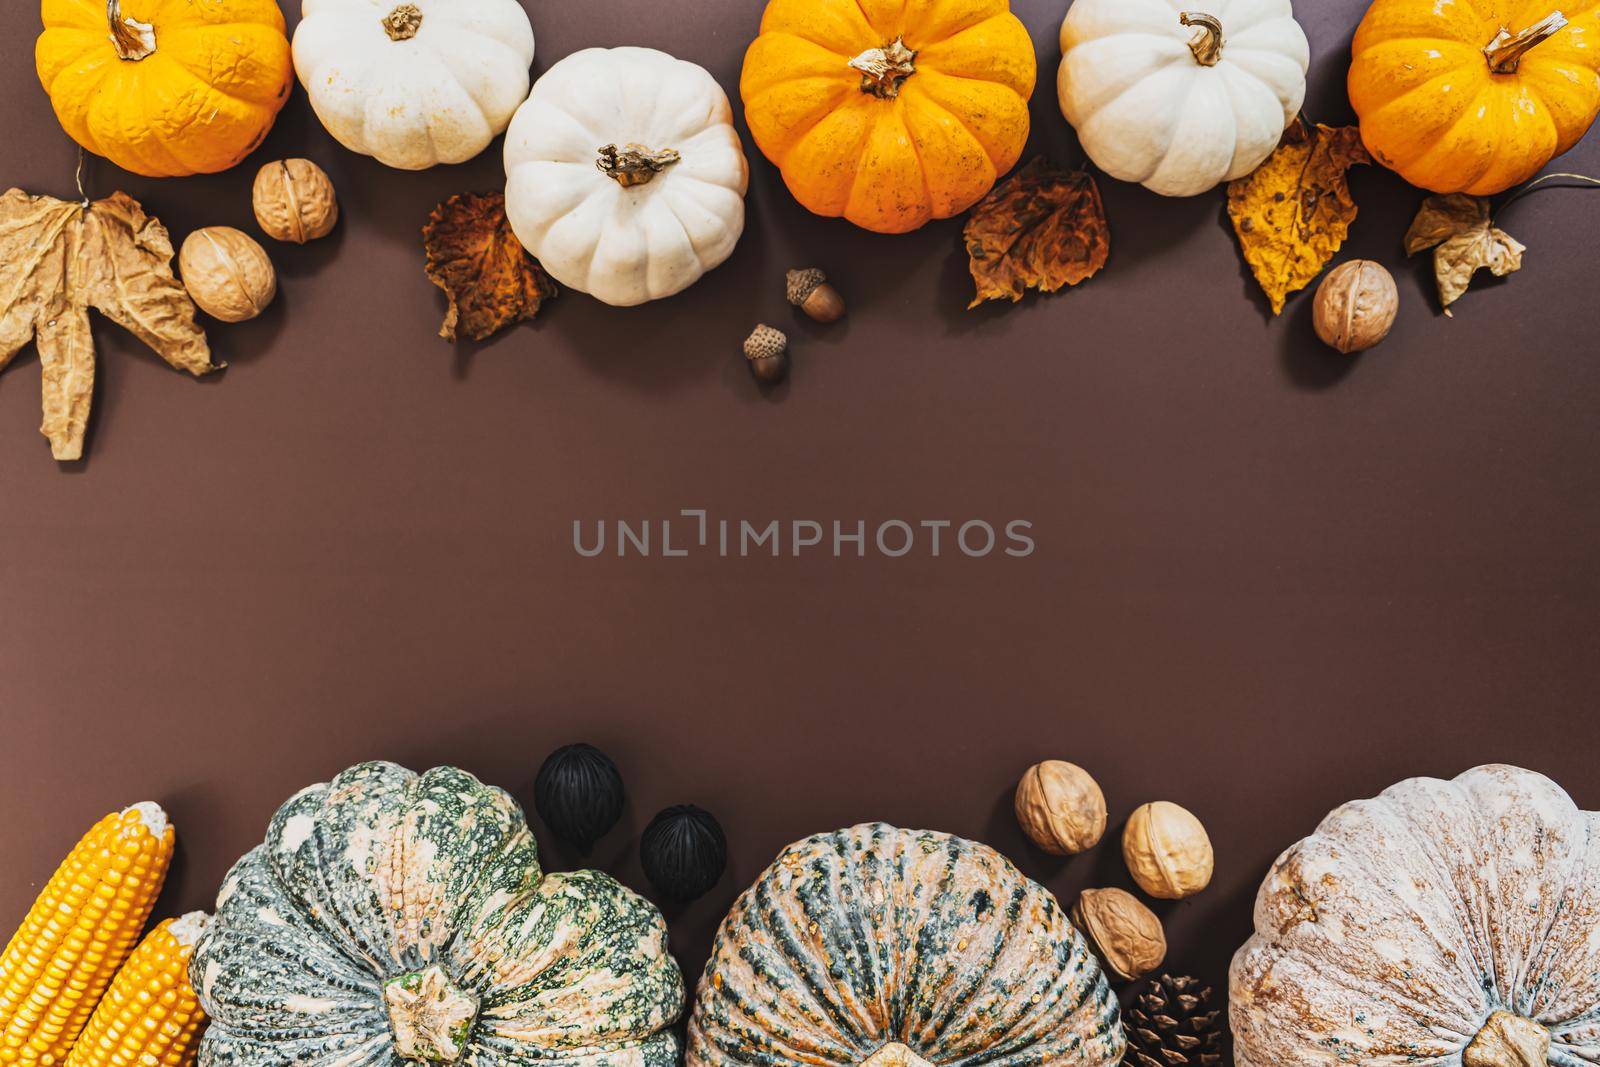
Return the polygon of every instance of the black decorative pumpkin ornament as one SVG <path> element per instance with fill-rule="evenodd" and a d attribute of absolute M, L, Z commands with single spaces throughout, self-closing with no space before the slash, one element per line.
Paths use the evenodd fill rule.
<path fill-rule="evenodd" d="M 534 805 L 541 819 L 558 838 L 572 845 L 583 855 L 589 854 L 595 842 L 618 823 L 624 809 L 625 793 L 622 778 L 614 762 L 600 750 L 589 744 L 577 743 L 559 748 L 546 759 L 537 776 L 534 787 Z"/>
<path fill-rule="evenodd" d="M 726 868 L 727 856 L 726 837 L 716 818 L 708 812 L 692 804 L 670 806 L 657 814 L 643 831 L 640 844 L 641 863 L 646 877 L 662 896 L 681 901 L 692 900 L 704 894 L 718 882 Z"/>

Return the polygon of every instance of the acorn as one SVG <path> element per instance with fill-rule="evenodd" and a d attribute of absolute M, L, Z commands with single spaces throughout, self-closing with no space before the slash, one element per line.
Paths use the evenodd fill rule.
<path fill-rule="evenodd" d="M 789 365 L 786 334 L 768 325 L 760 323 L 744 342 L 743 349 L 751 370 L 758 381 L 769 384 L 779 382 L 787 375 Z"/>
<path fill-rule="evenodd" d="M 817 268 L 788 270 L 786 278 L 786 297 L 791 304 L 799 308 L 815 321 L 822 323 L 833 323 L 845 315 L 845 306 L 841 296 L 834 287 L 829 284 L 823 271 Z"/>

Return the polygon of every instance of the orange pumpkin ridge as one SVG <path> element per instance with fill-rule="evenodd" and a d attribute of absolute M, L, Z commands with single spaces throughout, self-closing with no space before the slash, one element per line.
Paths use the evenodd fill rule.
<path fill-rule="evenodd" d="M 740 87 L 747 122 L 762 153 L 778 166 L 792 195 L 813 214 L 841 217 L 876 232 L 902 233 L 967 210 L 1018 160 L 1029 131 L 1028 101 L 1037 75 L 1032 40 L 1005 0 L 838 0 L 771 0 L 763 16 L 760 33 L 746 53 Z"/>

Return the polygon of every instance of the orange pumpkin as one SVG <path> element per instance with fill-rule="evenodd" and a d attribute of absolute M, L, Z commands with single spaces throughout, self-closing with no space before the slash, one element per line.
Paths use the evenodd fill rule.
<path fill-rule="evenodd" d="M 1028 101 L 1036 80 L 1036 58 L 1027 31 L 1002 0 L 770 0 L 758 36 L 746 54 L 740 85 L 746 118 L 758 147 L 778 167 L 795 198 L 814 214 L 843 217 L 869 230 L 897 234 L 967 210 L 1017 161 L 1029 133 Z"/>
<path fill-rule="evenodd" d="M 1571 149 L 1600 114 L 1600 0 L 1375 0 L 1355 35 L 1348 87 L 1364 141 L 1374 157 L 1413 184 L 1440 193 L 1495 194 L 1532 177 L 1555 156 Z"/>
<path fill-rule="evenodd" d="M 64 129 L 79 145 L 127 170 L 146 176 L 165 177 L 217 172 L 235 166 L 264 139 L 289 95 L 293 72 L 284 19 L 276 0 L 41 0 L 42 31 L 35 48 L 37 72 Z"/>

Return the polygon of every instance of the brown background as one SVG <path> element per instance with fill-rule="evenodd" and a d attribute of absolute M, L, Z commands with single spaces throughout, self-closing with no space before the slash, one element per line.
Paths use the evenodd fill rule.
<path fill-rule="evenodd" d="M 1521 275 L 1474 289 L 1453 321 L 1436 316 L 1425 265 L 1404 262 L 1399 240 L 1421 195 L 1371 168 L 1354 178 L 1362 210 L 1347 251 L 1383 260 L 1399 277 L 1403 312 L 1387 345 L 1355 361 L 1328 354 L 1313 340 L 1306 297 L 1273 322 L 1240 264 L 1217 194 L 1178 203 L 1104 180 L 1115 245 L 1109 269 L 1079 292 L 973 313 L 954 222 L 889 239 L 805 215 L 754 149 L 749 228 L 733 260 L 681 297 L 628 312 L 567 292 L 536 325 L 455 349 L 435 337 L 443 301 L 422 275 L 418 228 L 441 197 L 500 184 L 498 146 L 468 166 L 400 174 L 342 151 L 318 127 L 298 89 L 265 149 L 234 174 L 153 182 L 93 167 L 92 193 L 126 188 L 181 236 L 200 224 L 250 225 L 247 188 L 256 162 L 303 153 L 330 170 L 346 213 L 334 238 L 300 250 L 274 246 L 283 292 L 258 322 L 210 330 L 228 372 L 197 385 L 101 322 L 101 381 L 87 462 L 57 467 L 38 433 L 38 362 L 29 352 L 0 376 L 0 814 L 0 926 L 9 927 L 77 833 L 108 808 L 154 797 L 176 816 L 183 847 L 162 910 L 198 908 L 288 794 L 363 758 L 463 765 L 523 798 L 549 749 L 582 738 L 610 750 L 626 773 L 632 807 L 595 859 L 637 887 L 636 833 L 659 806 L 694 800 L 720 815 L 731 841 L 730 873 L 706 899 L 670 913 L 675 946 L 692 977 L 729 902 L 789 839 L 871 818 L 953 831 L 993 843 L 1060 894 L 1125 878 L 1114 846 L 1067 864 L 1025 848 L 1008 810 L 1012 782 L 1036 758 L 1070 757 L 1100 776 L 1118 824 L 1138 802 L 1163 796 L 1189 805 L 1210 825 L 1219 857 L 1214 887 L 1190 903 L 1168 907 L 1173 964 L 1217 981 L 1249 928 L 1251 896 L 1272 858 L 1336 804 L 1415 774 L 1447 775 L 1496 759 L 1550 772 L 1586 806 L 1597 806 L 1594 621 L 1600 577 L 1593 266 L 1600 197 L 1550 190 L 1521 201 L 1502 221 L 1532 249 Z M 667 518 L 694 506 L 733 520 L 1030 519 L 1039 548 L 1031 558 L 578 559 L 571 546 L 572 520 Z M 573 49 L 600 44 L 648 44 L 704 64 L 729 88 L 759 16 L 756 0 L 530 2 L 541 70 Z M 67 196 L 75 159 L 31 71 L 35 7 L 16 0 L 0 15 L 0 183 Z M 1315 59 L 1308 114 L 1327 123 L 1349 120 L 1342 80 L 1361 0 L 1302 2 Z M 1021 2 L 1042 66 L 1033 147 L 1067 163 L 1081 156 L 1053 101 L 1061 0 Z M 834 274 L 853 314 L 835 330 L 797 321 L 781 298 L 783 269 L 817 262 Z M 740 339 L 760 319 L 791 329 L 797 364 L 790 386 L 763 397 L 738 358 Z M 1594 137 L 1560 167 L 1600 174 Z"/>

